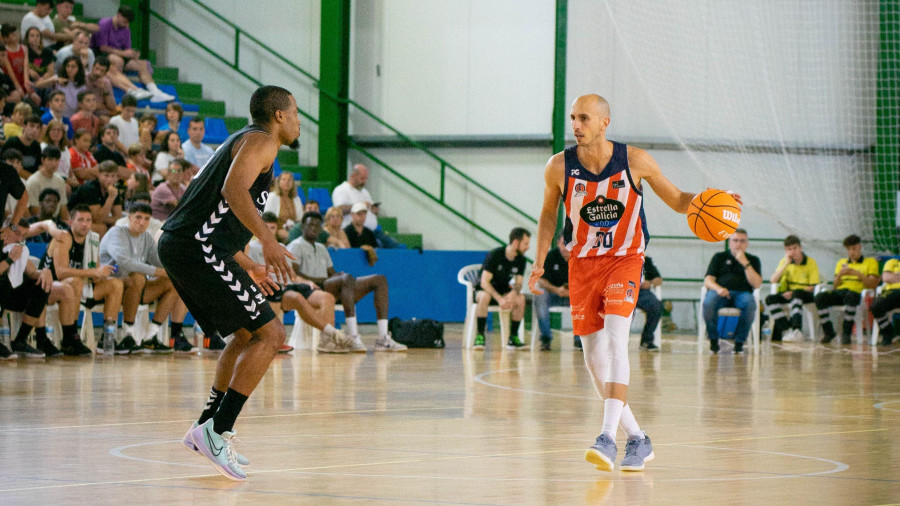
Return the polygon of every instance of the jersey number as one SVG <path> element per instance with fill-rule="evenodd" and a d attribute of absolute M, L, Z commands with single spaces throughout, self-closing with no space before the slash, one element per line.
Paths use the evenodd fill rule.
<path fill-rule="evenodd" d="M 606 249 L 612 248 L 613 242 L 613 235 L 614 235 L 612 231 L 597 231 L 596 241 L 593 247 L 594 249 L 602 247 Z"/>

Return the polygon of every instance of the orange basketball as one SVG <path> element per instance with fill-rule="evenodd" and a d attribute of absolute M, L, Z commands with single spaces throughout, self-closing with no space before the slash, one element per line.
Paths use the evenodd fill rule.
<path fill-rule="evenodd" d="M 692 198 L 687 215 L 688 225 L 697 237 L 708 242 L 717 242 L 722 241 L 730 237 L 739 225 L 741 216 L 741 208 L 732 195 L 722 190 L 708 189 Z"/>

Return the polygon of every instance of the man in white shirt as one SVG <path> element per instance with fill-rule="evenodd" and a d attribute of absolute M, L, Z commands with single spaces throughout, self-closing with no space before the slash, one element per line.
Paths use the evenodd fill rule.
<path fill-rule="evenodd" d="M 109 123 L 117 127 L 119 134 L 119 140 L 126 148 L 131 146 L 132 144 L 140 142 L 139 127 L 135 114 L 137 107 L 137 100 L 134 96 L 126 95 L 122 98 L 121 105 L 122 110 L 121 114 L 115 116 L 110 119 Z"/>
<path fill-rule="evenodd" d="M 182 144 L 185 160 L 191 163 L 198 169 L 203 167 L 206 163 L 214 154 L 214 150 L 202 142 L 205 135 L 205 124 L 203 119 L 199 117 L 195 117 L 190 120 L 189 124 L 188 133 L 189 139 Z"/>
<path fill-rule="evenodd" d="M 76 30 L 71 44 L 65 46 L 58 50 L 56 54 L 56 58 L 57 68 L 61 67 L 65 59 L 74 55 L 80 57 L 86 52 L 88 56 L 86 65 L 83 65 L 87 72 L 93 68 L 95 60 L 95 53 L 89 48 L 90 36 L 85 30 Z"/>
<path fill-rule="evenodd" d="M 342 228 L 348 226 L 351 220 L 351 207 L 358 202 L 364 202 L 368 210 L 374 201 L 371 195 L 365 188 L 369 175 L 368 169 L 363 164 L 357 164 L 352 169 L 346 181 L 339 185 L 333 190 L 332 197 L 333 205 L 339 207 L 342 211 L 344 217 L 342 225 Z M 376 214 L 369 211 L 364 226 L 369 229 L 374 231 L 378 226 Z"/>
<path fill-rule="evenodd" d="M 68 221 L 69 215 L 67 207 L 67 186 L 65 181 L 56 173 L 60 159 L 60 150 L 54 146 L 48 146 L 43 150 L 41 164 L 38 170 L 27 179 L 25 185 L 29 195 L 29 208 L 32 215 L 39 216 L 41 203 L 39 197 L 44 189 L 51 188 L 59 193 L 60 198 L 55 217 L 60 217 L 63 221 Z"/>
<path fill-rule="evenodd" d="M 49 47 L 56 43 L 57 39 L 53 23 L 50 14 L 52 7 L 52 0 L 37 0 L 34 8 L 23 17 L 20 27 L 20 37 L 24 37 L 30 27 L 37 27 L 41 33 L 44 47 Z"/>

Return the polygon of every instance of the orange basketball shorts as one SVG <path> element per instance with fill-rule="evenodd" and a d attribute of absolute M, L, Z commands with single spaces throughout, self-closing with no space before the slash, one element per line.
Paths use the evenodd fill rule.
<path fill-rule="evenodd" d="M 587 257 L 571 257 L 569 263 L 569 290 L 574 334 L 581 336 L 596 332 L 604 327 L 604 317 L 608 314 L 631 317 L 638 295 L 644 258 L 643 254 L 617 257 L 613 256 Z"/>

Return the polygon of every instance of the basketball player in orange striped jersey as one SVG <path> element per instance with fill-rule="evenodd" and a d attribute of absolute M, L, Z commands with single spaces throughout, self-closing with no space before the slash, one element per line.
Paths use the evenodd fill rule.
<path fill-rule="evenodd" d="M 627 390 L 629 381 L 628 342 L 630 322 L 638 294 L 645 249 L 649 238 L 642 202 L 645 181 L 665 203 L 677 212 L 685 214 L 695 194 L 682 191 L 666 178 L 653 158 L 644 150 L 607 140 L 605 134 L 610 122 L 609 102 L 597 95 L 583 95 L 574 101 L 569 115 L 576 145 L 552 156 L 546 165 L 544 199 L 538 227 L 536 257 L 529 283 L 532 293 L 539 293 L 536 284 L 543 274 L 543 266 L 557 226 L 557 211 L 561 197 L 565 206 L 564 238 L 571 255 L 569 265 L 569 284 L 574 334 L 581 335 L 586 364 L 597 392 L 604 401 L 603 430 L 584 457 L 600 470 L 613 471 L 617 457 L 616 430 L 620 422 L 628 438 L 620 469 L 624 471 L 640 471 L 654 456 L 650 440 L 640 428 L 627 402 Z"/>

